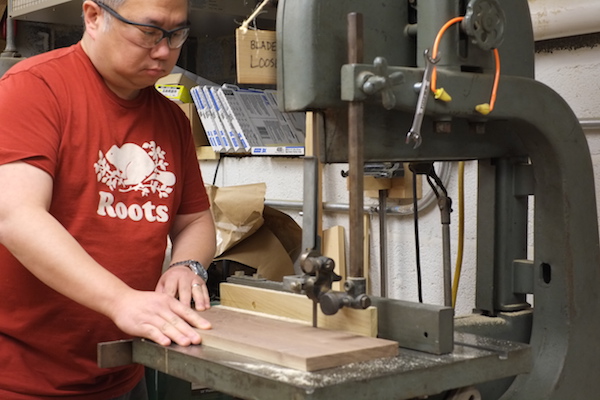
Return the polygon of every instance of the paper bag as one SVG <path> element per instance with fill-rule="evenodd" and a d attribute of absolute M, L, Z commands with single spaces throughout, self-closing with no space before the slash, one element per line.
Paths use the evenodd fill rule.
<path fill-rule="evenodd" d="M 215 257 L 219 256 L 224 252 L 250 236 L 258 230 L 264 223 L 263 213 L 266 188 L 266 184 L 262 183 L 255 184 L 226 187 L 207 186 L 207 191 L 211 204 L 211 208 L 215 222 L 217 234 L 217 247 Z"/>
<path fill-rule="evenodd" d="M 301 254 L 302 230 L 294 220 L 288 215 L 265 205 L 264 210 L 264 224 L 254 233 L 233 247 L 224 252 L 221 256 L 214 260 L 230 260 L 254 268 L 260 277 L 273 281 L 282 281 L 284 276 L 294 274 L 294 262 Z"/>

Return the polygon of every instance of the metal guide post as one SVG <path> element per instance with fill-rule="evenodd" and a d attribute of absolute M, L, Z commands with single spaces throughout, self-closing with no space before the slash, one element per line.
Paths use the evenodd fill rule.
<path fill-rule="evenodd" d="M 362 216 L 363 218 L 363 190 L 364 186 L 363 177 L 364 160 L 363 151 L 364 132 L 363 103 L 358 101 L 351 101 L 348 106 L 349 115 L 348 120 L 349 149 L 348 147 L 350 202 L 350 231 L 349 272 L 350 277 L 363 277 L 363 238 L 364 234 Z M 348 56 L 350 64 L 363 63 L 363 18 L 361 13 L 348 13 Z"/>
<path fill-rule="evenodd" d="M 378 212 L 379 216 L 379 229 L 380 251 L 380 293 L 381 297 L 387 297 L 387 269 L 388 265 L 387 260 L 387 202 L 388 191 L 386 190 L 379 190 L 379 208 Z"/>

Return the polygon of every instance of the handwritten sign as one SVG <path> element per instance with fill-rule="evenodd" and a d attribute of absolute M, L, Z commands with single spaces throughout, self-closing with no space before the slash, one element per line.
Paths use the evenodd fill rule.
<path fill-rule="evenodd" d="M 251 84 L 276 84 L 277 56 L 276 33 L 273 31 L 253 30 L 249 30 L 244 33 L 238 28 L 236 31 L 236 55 L 237 77 L 238 83 Z"/>

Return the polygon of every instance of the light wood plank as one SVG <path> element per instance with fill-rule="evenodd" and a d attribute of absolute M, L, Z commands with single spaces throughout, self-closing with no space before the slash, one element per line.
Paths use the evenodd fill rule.
<path fill-rule="evenodd" d="M 303 295 L 227 283 L 222 283 L 220 287 L 221 305 L 293 319 L 308 325 L 312 325 L 312 300 Z M 377 310 L 374 306 L 363 310 L 343 308 L 333 316 L 325 316 L 319 309 L 317 319 L 317 326 L 324 329 L 345 331 L 360 335 L 373 337 L 377 337 Z"/>
<path fill-rule="evenodd" d="M 202 312 L 201 316 L 211 322 L 213 329 L 200 331 L 203 338 L 203 345 L 239 354 L 286 367 L 309 372 L 377 358 L 397 356 L 399 343 L 393 341 L 356 335 L 346 332 L 322 329 L 295 323 L 239 312 L 218 306 Z"/>
<path fill-rule="evenodd" d="M 345 241 L 345 231 L 343 226 L 335 226 L 327 229 L 323 232 L 323 249 L 322 254 L 327 257 L 331 258 L 335 263 L 335 267 L 334 272 L 342 277 L 341 281 L 333 282 L 332 286 L 332 290 L 339 291 L 343 290 L 343 286 L 346 279 Z"/>
<path fill-rule="evenodd" d="M 369 279 L 370 273 L 370 248 L 371 250 L 370 241 L 371 231 L 370 216 L 366 214 L 363 217 L 363 230 L 364 234 L 363 239 L 363 275 L 366 279 L 366 293 L 369 294 L 371 293 L 371 280 Z"/>

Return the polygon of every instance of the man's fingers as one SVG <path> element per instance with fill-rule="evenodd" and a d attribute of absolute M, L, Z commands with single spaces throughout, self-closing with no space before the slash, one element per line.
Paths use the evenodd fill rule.
<path fill-rule="evenodd" d="M 187 302 L 185 303 L 172 297 L 166 293 L 144 292 L 135 291 L 130 302 L 132 310 L 136 304 L 138 312 L 133 313 L 129 312 L 117 313 L 114 320 L 117 325 L 125 332 L 134 336 L 139 336 L 147 338 L 161 345 L 169 346 L 172 342 L 182 346 L 188 346 L 192 344 L 199 344 L 202 340 L 199 329 L 211 329 L 211 324 L 200 316 L 198 312 L 190 307 L 192 292 L 206 293 L 200 289 L 205 289 L 205 285 L 197 286 L 192 290 L 190 282 L 188 280 L 187 289 Z M 202 305 L 203 294 L 198 298 Z"/>
<path fill-rule="evenodd" d="M 195 310 L 191 308 L 187 308 L 184 313 L 183 317 L 190 327 L 204 330 L 211 329 L 212 327 L 211 323 L 200 316 L 200 314 Z"/>
<path fill-rule="evenodd" d="M 199 313 L 188 305 L 181 302 L 172 303 L 172 310 L 177 317 L 169 321 L 172 326 L 191 339 L 192 344 L 199 344 L 201 341 L 200 333 L 196 329 L 208 330 L 212 328 L 210 322 L 201 317 Z M 200 291 L 198 287 L 194 287 L 193 292 Z M 202 284 L 202 288 L 206 291 L 206 286 Z M 176 337 L 170 336 L 173 340 L 177 341 Z"/>
<path fill-rule="evenodd" d="M 147 336 L 149 339 L 160 345 L 165 346 L 169 346 L 172 342 L 170 338 L 167 336 L 161 333 L 159 329 L 155 328 L 150 331 L 150 332 Z"/>
<path fill-rule="evenodd" d="M 177 344 L 183 346 L 188 346 L 191 344 L 199 344 L 201 341 L 201 336 L 187 321 L 175 314 L 173 314 L 163 319 L 162 323 L 159 327 L 161 333 Z"/>
<path fill-rule="evenodd" d="M 180 284 L 180 286 L 178 290 L 178 298 L 181 303 L 189 307 L 190 307 L 193 294 L 194 288 L 189 286 L 189 283 L 185 282 L 184 284 Z"/>
<path fill-rule="evenodd" d="M 199 311 L 203 311 L 210 308 L 210 300 L 208 290 L 205 284 L 195 283 L 192 286 L 192 294 L 194 301 L 195 305 L 195 309 Z"/>

